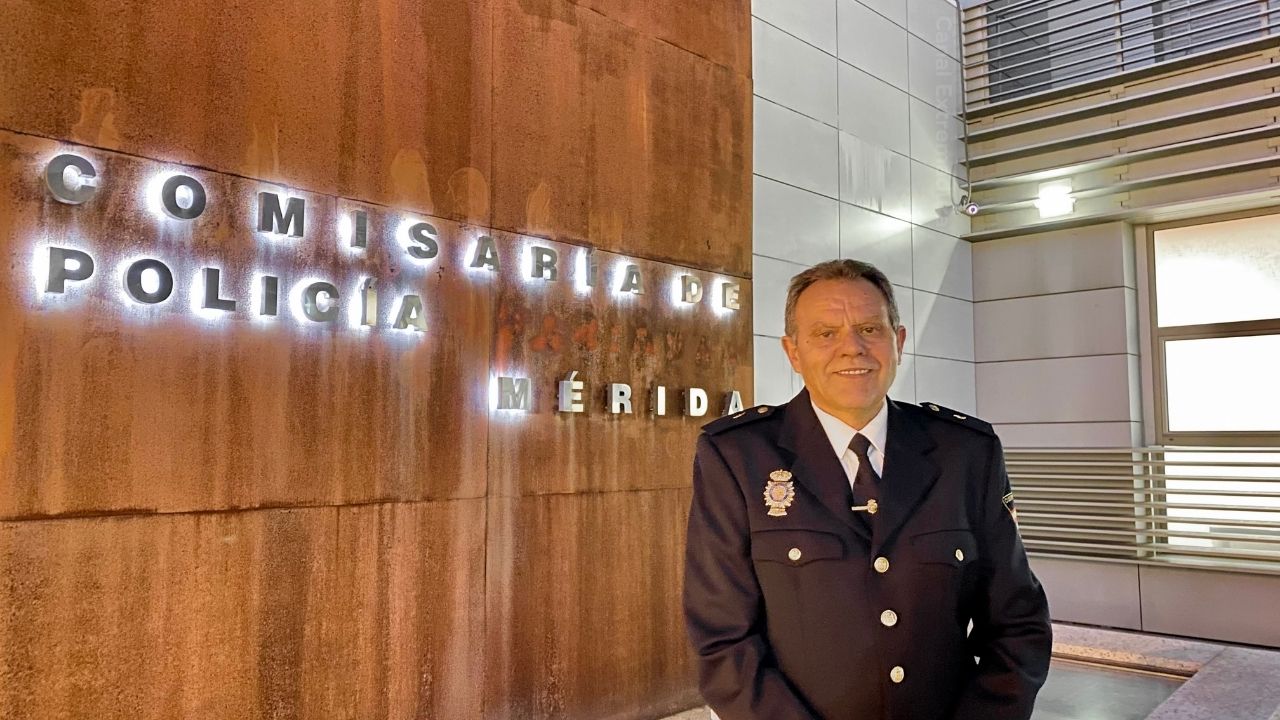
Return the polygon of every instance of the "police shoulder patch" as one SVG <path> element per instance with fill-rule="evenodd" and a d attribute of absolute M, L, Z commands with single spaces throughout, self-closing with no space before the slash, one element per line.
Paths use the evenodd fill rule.
<path fill-rule="evenodd" d="M 1007 492 L 1002 498 L 1002 502 L 1005 508 L 1009 512 L 1016 525 L 1018 522 L 1018 516 L 1014 500 L 1014 496 L 1013 492 Z"/>
<path fill-rule="evenodd" d="M 770 416 L 776 410 L 775 406 L 761 405 L 744 410 L 715 420 L 703 426 L 702 430 L 707 434 L 714 435 L 741 425 Z"/>
<path fill-rule="evenodd" d="M 987 422 L 960 412 L 932 403 L 923 403 L 919 404 L 931 415 L 956 423 L 985 434 L 995 436 L 996 434 L 992 426 Z"/>

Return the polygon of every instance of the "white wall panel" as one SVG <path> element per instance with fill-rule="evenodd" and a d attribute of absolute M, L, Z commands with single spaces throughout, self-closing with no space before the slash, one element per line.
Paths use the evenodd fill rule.
<path fill-rule="evenodd" d="M 910 145 L 912 158 L 956 177 L 966 177 L 966 170 L 962 163 L 965 158 L 963 137 L 964 125 L 955 117 L 947 114 L 914 97 L 910 99 Z M 843 94 L 840 102 L 843 109 Z"/>
<path fill-rule="evenodd" d="M 842 132 L 839 136 L 839 196 L 842 201 L 904 220 L 911 220 L 912 174 L 911 161 L 906 157 Z"/>
<path fill-rule="evenodd" d="M 1132 292 L 1122 287 L 1098 290 L 1044 295 L 976 303 L 974 308 L 977 356 L 978 361 L 994 361 L 1128 353 L 1131 347 L 1126 297 Z"/>
<path fill-rule="evenodd" d="M 1133 416 L 1130 400 L 1131 387 L 1129 355 L 982 363 L 977 364 L 978 415 L 992 424 L 1024 424 L 1062 422 L 1129 422 L 1139 419 Z"/>
<path fill-rule="evenodd" d="M 791 277 L 805 269 L 805 265 L 792 263 L 756 256 L 754 260 L 753 279 L 753 310 L 754 334 L 775 337 L 781 337 L 784 333 L 784 309 L 787 290 Z"/>
<path fill-rule="evenodd" d="M 900 26 L 905 28 L 907 24 L 907 10 L 908 0 L 861 0 L 860 4 L 869 8 Z"/>
<path fill-rule="evenodd" d="M 905 28 L 895 23 L 855 0 L 839 0 L 837 7 L 838 33 L 838 55 L 840 59 L 904 90 L 908 89 L 908 34 Z"/>
<path fill-rule="evenodd" d="M 911 0 L 907 3 L 908 9 L 907 29 L 913 34 L 958 60 L 961 58 L 958 25 L 958 12 L 955 4 L 946 0 Z"/>
<path fill-rule="evenodd" d="M 919 162 L 911 161 L 911 219 L 913 223 L 953 236 L 961 236 L 970 232 L 970 217 L 959 210 L 959 205 L 964 193 L 957 178 Z"/>
<path fill-rule="evenodd" d="M 840 203 L 836 200 L 756 175 L 754 180 L 753 232 L 755 253 L 808 265 L 813 264 L 839 256 L 841 236 Z"/>
<path fill-rule="evenodd" d="M 972 301 L 973 293 L 973 277 L 972 244 L 953 236 L 917 226 L 912 231 L 914 286 L 918 289 Z"/>
<path fill-rule="evenodd" d="M 888 276 L 891 282 L 907 287 L 913 286 L 911 226 L 908 222 L 842 202 L 840 208 L 840 242 L 839 257 L 859 260 L 875 265 Z"/>
<path fill-rule="evenodd" d="M 1133 285 L 1126 282 L 1126 255 L 1131 255 L 1125 229 L 1121 223 L 1108 224 L 983 242 L 974 246 L 974 300 L 987 300 Z"/>
<path fill-rule="evenodd" d="M 1280 576 L 1144 566 L 1140 568 L 1144 631 L 1214 639 L 1232 642 L 1280 647 L 1280 622 L 1276 621 L 1277 613 L 1276 600 L 1280 595 Z"/>
<path fill-rule="evenodd" d="M 863 71 L 841 62 L 838 69 L 839 97 L 839 126 L 841 130 L 867 141 L 906 156 L 910 153 L 912 137 L 909 110 L 909 97 L 905 92 Z"/>
<path fill-rule="evenodd" d="M 915 365 L 916 357 L 910 354 L 905 354 L 899 367 L 894 382 L 889 391 L 889 397 L 897 402 L 916 403 Z"/>
<path fill-rule="evenodd" d="M 836 0 L 752 0 L 752 15 L 757 17 L 813 45 L 834 56 L 837 51 L 837 41 Z M 761 54 L 753 49 L 753 56 Z"/>
<path fill-rule="evenodd" d="M 777 405 L 788 401 L 793 397 L 799 386 L 798 378 L 792 370 L 778 339 L 770 337 L 754 336 L 755 365 L 755 404 Z"/>
<path fill-rule="evenodd" d="M 916 398 L 918 402 L 933 402 L 969 414 L 977 415 L 974 380 L 974 364 L 965 362 L 921 356 L 915 358 Z"/>
<path fill-rule="evenodd" d="M 909 83 L 907 88 L 910 94 L 951 115 L 957 116 L 962 112 L 960 62 L 914 35 L 908 35 L 909 69 Z"/>
<path fill-rule="evenodd" d="M 755 173 L 773 179 L 834 198 L 839 196 L 839 145 L 837 129 L 764 99 L 756 97 L 754 101 L 754 155 Z"/>
<path fill-rule="evenodd" d="M 931 293 L 915 290 L 914 295 L 914 330 L 916 338 L 915 349 L 917 354 L 972 362 L 974 358 L 974 346 L 973 303 Z"/>
<path fill-rule="evenodd" d="M 999 424 L 994 426 L 1006 447 L 1044 447 L 1059 448 L 1132 447 L 1141 442 L 1141 425 L 1136 422 L 1075 422 L 1071 423 L 1015 424 Z"/>
<path fill-rule="evenodd" d="M 1056 621 L 1080 623 L 1138 630 L 1142 627 L 1138 570 L 1137 566 L 1056 558 L 1031 557 L 1032 568 L 1044 587 L 1049 601 L 1051 618 Z"/>
<path fill-rule="evenodd" d="M 758 19 L 753 19 L 753 77 L 755 94 L 834 126 L 838 119 L 837 94 L 837 59 L 821 50 Z"/>
<path fill-rule="evenodd" d="M 917 340 L 914 327 L 916 311 L 914 293 L 910 288 L 895 284 L 893 287 L 894 297 L 899 309 L 900 321 L 908 329 L 903 351 L 904 353 L 914 355 L 917 351 Z"/>

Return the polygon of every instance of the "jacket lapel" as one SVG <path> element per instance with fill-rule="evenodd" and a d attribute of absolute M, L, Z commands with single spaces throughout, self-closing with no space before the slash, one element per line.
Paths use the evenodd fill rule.
<path fill-rule="evenodd" d="M 883 476 L 879 484 L 881 498 L 880 517 L 873 545 L 873 554 L 889 541 L 907 520 L 935 483 L 940 473 L 940 468 L 928 457 L 936 445 L 924 429 L 895 403 L 889 399 L 889 413 Z"/>
<path fill-rule="evenodd" d="M 851 509 L 852 495 L 845 472 L 813 410 L 807 390 L 803 390 L 786 405 L 783 427 L 778 440 L 779 445 L 795 457 L 790 470 L 798 487 L 808 492 L 837 518 L 867 540 L 871 539 L 865 527 L 854 519 Z"/>

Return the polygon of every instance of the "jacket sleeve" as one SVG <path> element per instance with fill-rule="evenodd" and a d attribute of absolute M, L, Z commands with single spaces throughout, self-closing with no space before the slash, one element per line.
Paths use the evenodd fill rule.
<path fill-rule="evenodd" d="M 693 471 L 693 495 L 688 526 L 683 599 L 688 632 L 695 652 L 701 693 L 721 720 L 815 720 L 817 716 L 810 712 L 772 661 L 764 629 L 763 601 L 750 556 L 749 528 L 744 498 L 725 461 L 708 436 L 699 437 Z"/>
<path fill-rule="evenodd" d="M 1046 680 L 1052 647 L 1052 633 L 1046 596 L 1030 567 L 1012 510 L 1009 482 L 1001 442 L 993 438 L 989 469 L 984 485 L 979 533 L 981 583 L 973 614 L 973 628 L 969 638 L 970 648 L 978 660 L 976 672 L 962 692 L 954 718 L 958 720 L 1027 720 L 1031 716 L 1036 695 Z"/>

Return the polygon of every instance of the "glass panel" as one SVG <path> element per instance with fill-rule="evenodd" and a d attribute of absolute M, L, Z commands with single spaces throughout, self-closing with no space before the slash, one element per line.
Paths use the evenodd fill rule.
<path fill-rule="evenodd" d="M 1157 231 L 1155 235 L 1155 254 L 1158 325 L 1162 327 L 1280 318 L 1280 215 L 1258 217 Z"/>
<path fill-rule="evenodd" d="M 1038 697 L 1032 720 L 1143 720 L 1182 685 L 1182 681 L 1178 679 L 1055 660 L 1051 664 L 1047 682 Z"/>
<path fill-rule="evenodd" d="M 1169 432 L 1211 432 L 1280 431 L 1280 334 L 1236 337 L 1169 341 L 1164 342 L 1168 422 Z"/>

